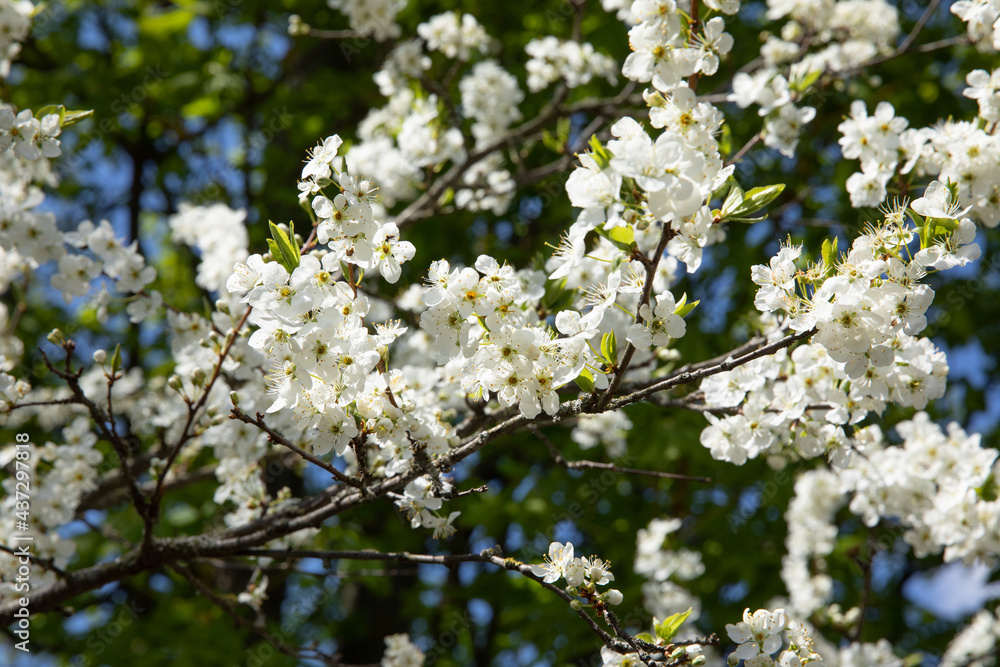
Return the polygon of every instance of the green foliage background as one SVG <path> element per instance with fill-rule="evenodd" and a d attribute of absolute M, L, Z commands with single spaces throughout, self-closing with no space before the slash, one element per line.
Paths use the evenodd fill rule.
<path fill-rule="evenodd" d="M 295 184 L 307 149 L 332 132 L 349 139 L 368 108 L 384 104 L 371 77 L 390 47 L 366 40 L 335 41 L 286 35 L 287 16 L 295 12 L 316 29 L 346 29 L 346 20 L 319 0 L 75 1 L 52 3 L 37 24 L 1 97 L 24 109 L 58 102 L 96 115 L 63 137 L 62 182 L 51 201 L 66 228 L 105 217 L 141 245 L 159 271 L 156 287 L 177 307 L 200 310 L 215 298 L 194 286 L 195 255 L 169 243 L 164 219 L 184 200 L 248 208 L 252 249 L 263 249 L 267 220 L 308 222 L 297 204 Z M 640 612 L 642 579 L 631 573 L 637 530 L 661 515 L 685 519 L 674 544 L 703 551 L 707 572 L 688 587 L 705 605 L 698 626 L 708 634 L 785 592 L 778 573 L 784 549 L 784 515 L 794 479 L 755 460 L 740 468 L 714 461 L 699 443 L 702 416 L 639 405 L 627 411 L 635 426 L 629 441 L 628 466 L 712 477 L 711 485 L 592 472 L 569 472 L 554 465 L 541 441 L 529 433 L 514 434 L 485 449 L 458 473 L 470 485 L 489 484 L 489 494 L 453 501 L 462 512 L 455 538 L 440 544 L 409 528 L 387 499 L 338 518 L 321 533 L 329 548 L 462 553 L 500 544 L 513 557 L 536 562 L 550 540 L 572 538 L 579 552 L 609 559 L 625 598 L 621 617 Z M 271 572 L 270 599 L 265 607 L 269 631 L 293 643 L 334 642 L 347 663 L 377 663 L 387 634 L 408 631 L 439 658 L 436 664 L 592 664 L 599 644 L 563 602 L 525 579 L 481 565 L 445 568 L 339 563 L 329 575 Z M 765 261 L 788 234 L 816 253 L 823 238 L 836 233 L 843 244 L 861 229 L 868 213 L 851 210 L 843 185 L 858 163 L 839 158 L 836 129 L 854 98 L 889 102 L 917 128 L 949 116 L 972 117 L 976 105 L 959 94 L 970 69 L 997 66 L 995 58 L 963 47 L 890 59 L 841 86 L 827 86 L 808 102 L 819 108 L 794 161 L 757 146 L 736 172 L 743 186 L 789 183 L 769 220 L 750 227 L 731 225 L 727 241 L 712 250 L 705 269 L 675 288 L 703 301 L 688 324 L 695 331 L 678 344 L 687 361 L 721 354 L 743 341 L 753 328 L 749 267 Z M 68 619 L 56 614 L 33 619 L 33 643 L 59 665 L 292 665 L 173 575 L 139 575 L 80 600 Z M 953 357 L 949 394 L 930 407 L 933 416 L 977 425 L 995 447 L 1000 388 L 992 373 L 998 336 L 997 233 L 984 234 L 984 258 L 956 279 L 933 283 L 938 295 L 928 334 L 948 349 L 978 343 L 984 352 L 969 369 Z M 562 188 L 569 171 L 523 188 L 507 215 L 458 213 L 427 218 L 404 234 L 418 249 L 401 282 L 415 281 L 433 258 L 470 263 L 482 252 L 524 267 L 575 218 Z M 487 2 L 412 2 L 400 19 L 406 37 L 422 19 L 449 8 L 473 13 L 499 43 L 498 58 L 524 82 L 524 44 L 542 34 L 570 37 L 567 4 L 559 0 Z M 160 376 L 171 372 L 167 343 L 157 322 L 131 327 L 119 316 L 105 329 L 88 313 L 72 313 L 41 291 L 7 296 L 28 306 L 21 330 L 38 343 L 56 325 L 93 347 L 124 337 L 127 362 Z M 900 650 L 939 654 L 956 627 L 913 606 L 901 596 L 903 581 L 934 564 L 911 558 L 892 568 L 884 586 L 874 588 L 862 639 L 890 638 Z M 863 582 L 861 563 L 879 539 L 903 553 L 890 526 L 867 530 L 844 513 L 837 599 L 846 608 L 859 603 Z M 162 534 L 195 533 L 219 520 L 210 481 L 173 493 Z M 724 92 L 733 70 L 758 55 L 765 5 L 745 2 L 741 22 L 726 21 L 737 42 L 732 56 L 698 92 Z M 628 52 L 626 29 L 590 0 L 582 37 L 622 63 Z M 734 152 L 760 128 L 756 112 L 725 104 Z M 250 570 L 219 569 L 206 562 L 198 572 L 226 596 L 242 591 Z M 963 26 L 941 6 L 917 40 L 926 44 L 962 32 Z M 80 537 L 79 566 L 114 555 L 116 546 L 92 531 Z M 103 518 L 130 539 L 139 538 L 142 526 L 124 503 Z M 569 458 L 602 457 L 601 451 L 580 452 L 563 427 L 543 430 Z M 560 156 L 540 142 L 521 150 L 525 168 L 540 167 Z M 616 94 L 621 87 L 600 82 L 572 91 L 569 101 Z M 529 119 L 550 101 L 546 92 L 528 95 L 521 109 Z M 925 8 L 918 2 L 899 3 L 905 32 Z M 110 636 L 124 600 L 142 610 Z M 44 382 L 35 350 L 25 360 L 32 384 Z M 436 59 L 429 78 L 442 78 L 447 64 Z M 888 424 L 910 415 L 896 409 L 885 416 Z M 309 484 L 281 478 L 300 494 Z M 590 119 L 574 118 L 577 131 Z"/>

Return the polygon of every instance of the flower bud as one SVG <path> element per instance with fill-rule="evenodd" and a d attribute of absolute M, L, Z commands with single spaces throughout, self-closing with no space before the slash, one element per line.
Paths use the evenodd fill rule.
<path fill-rule="evenodd" d="M 606 592 L 606 598 L 608 603 L 612 605 L 619 605 L 623 600 L 623 595 L 619 590 L 615 589 L 611 589 Z"/>
<path fill-rule="evenodd" d="M 48 341 L 56 345 L 61 346 L 65 341 L 65 336 L 61 330 L 55 327 L 46 337 Z"/>
<path fill-rule="evenodd" d="M 107 355 L 106 351 L 102 349 L 96 349 L 93 354 L 93 361 L 98 364 L 102 364 L 106 361 Z"/>
<path fill-rule="evenodd" d="M 224 299 L 218 299 L 215 303 L 216 310 L 221 313 L 228 314 L 230 313 L 230 308 L 228 300 Z"/>
<path fill-rule="evenodd" d="M 183 385 L 182 379 L 176 374 L 169 377 L 168 382 L 168 386 L 172 389 L 176 391 L 180 391 L 182 389 Z"/>
<path fill-rule="evenodd" d="M 703 655 L 697 655 L 691 662 L 692 666 L 699 667 L 706 663 L 706 657 Z"/>
<path fill-rule="evenodd" d="M 192 371 L 191 376 L 191 380 L 193 385 L 197 387 L 203 386 L 207 378 L 207 374 L 202 368 L 197 368 Z"/>
<path fill-rule="evenodd" d="M 578 611 L 582 609 L 583 605 L 581 601 L 575 599 L 570 602 L 570 605 L 573 610 Z"/>
<path fill-rule="evenodd" d="M 232 403 L 234 407 L 238 406 L 239 404 L 239 396 L 237 392 L 235 391 L 231 391 L 229 396 Z"/>

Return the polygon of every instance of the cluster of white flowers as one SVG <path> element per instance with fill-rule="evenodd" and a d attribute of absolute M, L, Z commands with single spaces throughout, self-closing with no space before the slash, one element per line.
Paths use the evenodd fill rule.
<path fill-rule="evenodd" d="M 730 665 L 736 665 L 741 660 L 749 667 L 772 667 L 776 662 L 783 667 L 800 667 L 811 662 L 821 662 L 821 658 L 815 650 L 813 641 L 807 629 L 801 622 L 790 619 L 782 608 L 771 611 L 761 609 L 751 614 L 747 608 L 743 615 L 743 621 L 735 624 L 727 624 L 726 629 L 730 638 L 738 644 L 737 648 L 728 658 Z M 781 650 L 777 660 L 772 656 Z"/>
<path fill-rule="evenodd" d="M 16 460 L 20 471 L 27 465 L 31 503 L 28 523 L 33 536 L 32 553 L 39 558 L 51 559 L 56 567 L 65 568 L 76 551 L 76 541 L 61 538 L 56 529 L 72 521 L 82 496 L 95 488 L 103 455 L 95 446 L 98 438 L 91 432 L 88 418 L 76 417 L 62 429 L 63 443 L 46 442 L 44 446 L 33 450 L 30 456 L 22 449 L 16 449 L 12 444 L 0 449 L 0 467 L 6 467 Z M 5 532 L 13 533 L 14 521 L 25 505 L 17 502 L 16 486 L 22 490 L 26 488 L 13 473 L 2 481 L 3 496 L 0 500 L 0 510 L 4 511 Z M 0 551 L 0 592 L 5 598 L 16 596 L 14 585 L 18 575 L 19 558 Z M 55 581 L 54 573 L 49 569 L 32 568 L 31 585 L 45 585 Z"/>
<path fill-rule="evenodd" d="M 396 505 L 407 514 L 413 528 L 424 527 L 433 529 L 433 539 L 445 539 L 455 533 L 453 522 L 461 512 L 452 512 L 445 518 L 433 513 L 441 508 L 443 502 L 440 495 L 452 491 L 452 485 L 448 481 L 441 479 L 433 480 L 425 475 L 409 483 L 404 490 L 404 494 L 397 496 Z M 402 457 L 387 463 L 387 470 L 394 468 L 401 468 L 400 463 L 406 464 L 406 458 Z"/>
<path fill-rule="evenodd" d="M 828 454 L 836 466 L 848 465 L 852 451 L 863 451 L 870 437 L 862 430 L 849 437 L 844 427 L 860 422 L 870 412 L 881 413 L 889 402 L 923 409 L 930 400 L 943 396 L 948 367 L 944 356 L 929 340 L 915 337 L 926 327 L 926 311 L 933 298 L 933 289 L 919 282 L 928 270 L 963 265 L 979 256 L 974 224 L 955 208 L 951 191 L 937 181 L 911 207 L 925 221 L 921 227 L 908 226 L 904 208 L 891 209 L 885 219 L 857 238 L 849 252 L 800 271 L 795 264 L 802 248 L 784 246 L 768 265 L 754 266 L 751 279 L 760 286 L 755 303 L 765 314 L 781 310 L 787 314 L 786 325 L 797 332 L 818 329 L 812 343 L 754 361 L 735 370 L 704 379 L 702 386 L 707 404 L 723 409 L 743 405 L 738 414 L 725 416 L 705 415 L 710 422 L 700 439 L 715 457 L 740 464 L 763 453 L 796 458 Z M 933 235 L 924 233 L 921 249 L 910 258 L 907 246 L 928 224 L 934 227 Z M 770 336 L 781 335 L 772 322 Z"/>
<path fill-rule="evenodd" d="M 898 9 L 883 0 L 768 0 L 768 19 L 773 20 L 789 17 L 789 21 L 781 27 L 781 41 L 793 44 L 789 47 L 771 43 L 771 53 L 790 53 L 791 58 L 801 49 L 801 41 L 809 34 L 809 46 L 820 48 L 805 55 L 802 61 L 805 71 L 839 71 L 857 66 L 878 55 L 891 52 L 900 33 Z"/>
<path fill-rule="evenodd" d="M 458 14 L 453 11 L 447 11 L 431 18 L 417 27 L 418 34 L 425 42 L 428 50 L 441 52 L 447 58 L 465 61 L 469 59 L 474 49 L 486 54 L 491 44 L 491 40 L 482 25 L 470 14 Z"/>
<path fill-rule="evenodd" d="M 407 633 L 385 636 L 386 648 L 381 663 L 381 667 L 421 667 L 425 660 L 425 655 L 410 639 Z"/>
<path fill-rule="evenodd" d="M 904 661 L 895 655 L 892 645 L 884 638 L 875 643 L 861 643 L 855 642 L 840 648 L 836 655 L 837 663 L 840 667 L 903 667 Z"/>
<path fill-rule="evenodd" d="M 178 213 L 170 218 L 169 223 L 175 241 L 197 248 L 201 254 L 197 270 L 196 284 L 206 290 L 217 292 L 224 286 L 235 263 L 247 257 L 249 241 L 244 221 L 246 217 L 246 210 L 233 210 L 224 204 L 214 204 L 210 206 L 194 206 L 185 202 L 180 205 Z"/>
<path fill-rule="evenodd" d="M 397 44 L 386 59 L 381 69 L 376 72 L 373 78 L 383 96 L 390 98 L 406 89 L 408 82 L 412 79 L 419 79 L 425 71 L 431 67 L 431 58 L 423 52 L 423 44 L 421 40 L 416 38 L 403 41 Z"/>
<path fill-rule="evenodd" d="M 911 420 L 898 423 L 895 430 L 903 437 L 903 446 L 879 448 L 858 460 L 849 469 L 839 472 L 843 490 L 852 493 L 850 509 L 872 527 L 881 519 L 896 518 L 906 526 L 904 540 L 912 546 L 917 557 L 944 552 L 944 561 L 962 559 L 968 564 L 978 558 L 991 563 L 1000 551 L 1000 502 L 985 499 L 996 490 L 1000 466 L 997 462 L 998 450 L 981 445 L 979 434 L 968 435 L 955 423 L 949 424 L 946 432 L 921 411 Z"/>
<path fill-rule="evenodd" d="M 615 410 L 596 414 L 582 414 L 578 417 L 570 438 L 584 449 L 590 449 L 600 444 L 604 445 L 609 458 L 616 459 L 625 455 L 627 446 L 627 437 L 633 425 L 623 410 Z"/>
<path fill-rule="evenodd" d="M 752 73 L 740 72 L 734 76 L 732 99 L 742 108 L 759 105 L 758 114 L 766 119 L 762 133 L 765 144 L 790 157 L 795 153 L 802 127 L 815 117 L 815 109 L 810 106 L 796 106 L 811 85 L 824 72 L 835 74 L 858 66 L 877 55 L 890 52 L 895 46 L 899 33 L 898 10 L 883 0 L 768 0 L 768 18 L 774 20 L 789 17 L 789 21 L 782 26 L 780 38 L 770 34 L 760 50 L 765 66 Z"/>
<path fill-rule="evenodd" d="M 12 62 L 20 52 L 21 44 L 27 37 L 35 10 L 34 3 L 30 0 L 0 0 L 0 78 L 8 78 Z"/>
<path fill-rule="evenodd" d="M 316 249 L 302 256 L 291 272 L 280 262 L 253 255 L 244 263 L 238 263 L 226 286 L 253 307 L 249 322 L 257 326 L 248 345 L 268 358 L 267 386 L 274 399 L 267 413 L 291 412 L 308 435 L 307 449 L 320 456 L 332 451 L 353 460 L 359 448 L 375 447 L 370 472 L 390 477 L 406 471 L 418 456 L 432 461 L 447 452 L 455 439 L 453 428 L 427 399 L 414 400 L 415 390 L 399 371 L 386 372 L 387 348 L 407 329 L 394 320 L 375 325 L 372 333 L 366 320 L 375 319 L 371 300 L 359 290 L 361 270 L 377 269 L 385 280 L 396 283 L 401 273 L 400 264 L 413 257 L 413 244 L 399 240 L 396 225 L 375 220 L 376 189 L 370 181 L 349 176 L 337 154 L 340 138 L 334 135 L 317 146 L 303 171 L 303 193 L 317 192 L 310 203 L 316 214 Z M 436 536 L 449 536 L 456 512 L 445 520 L 427 510 L 439 508 L 442 482 L 421 477 L 407 488 L 405 500 L 399 503 L 410 515 L 414 525 L 433 528 Z M 333 185 L 341 191 L 331 199 L 319 192 Z"/>
<path fill-rule="evenodd" d="M 328 6 L 342 12 L 348 17 L 351 29 L 361 35 L 371 36 L 378 41 L 384 41 L 401 36 L 401 29 L 395 19 L 399 12 L 407 6 L 407 0 L 327 0 Z"/>
<path fill-rule="evenodd" d="M 951 5 L 951 11 L 967 24 L 968 36 L 981 52 L 994 52 L 1000 49 L 1000 5 L 993 0 L 959 0 Z"/>
<path fill-rule="evenodd" d="M 629 40 L 631 51 L 621 70 L 626 78 L 640 82 L 650 82 L 660 92 L 670 92 L 680 85 L 684 78 L 697 74 L 713 75 L 718 69 L 720 56 L 725 56 L 733 47 L 733 38 L 724 31 L 725 21 L 717 16 L 704 22 L 702 32 L 695 33 L 674 0 L 636 0 L 631 11 L 638 22 L 630 29 Z M 739 0 L 723 3 L 726 13 L 735 13 L 739 7 Z"/>
<path fill-rule="evenodd" d="M 438 358 L 443 361 L 458 355 L 466 358 L 462 369 L 462 387 L 468 394 L 486 396 L 493 392 L 504 407 L 519 403 L 520 411 L 528 417 L 536 417 L 543 408 L 548 414 L 555 414 L 559 405 L 558 388 L 577 377 L 587 360 L 585 350 L 587 335 L 581 332 L 556 340 L 549 330 L 540 326 L 537 310 L 532 308 L 544 291 L 542 274 L 529 271 L 515 272 L 512 267 L 500 264 L 490 256 L 478 257 L 475 268 L 452 269 L 445 259 L 432 263 L 423 300 L 430 308 L 421 316 L 421 326 L 433 339 Z"/>
<path fill-rule="evenodd" d="M 62 133 L 59 114 L 51 113 L 40 118 L 35 118 L 31 109 L 25 109 L 15 114 L 14 107 L 0 103 L 0 153 L 12 147 L 18 156 L 28 160 L 35 160 L 42 157 L 53 158 L 61 155 L 60 141 L 56 138 Z"/>
<path fill-rule="evenodd" d="M 606 585 L 616 579 L 610 569 L 610 563 L 597 558 L 574 557 L 574 547 L 572 543 L 552 542 L 544 563 L 532 565 L 531 570 L 534 575 L 541 578 L 546 583 L 553 583 L 564 577 L 568 586 L 579 589 L 579 594 L 587 600 L 592 606 L 598 602 L 611 605 L 619 605 L 622 601 L 622 594 L 616 589 L 610 589 L 598 594 L 596 587 Z"/>
<path fill-rule="evenodd" d="M 951 641 L 940 662 L 941 667 L 987 667 L 996 662 L 996 647 L 1000 640 L 1000 611 L 992 613 L 986 610 L 979 612 L 965 628 Z"/>
<path fill-rule="evenodd" d="M 779 150 L 783 155 L 791 156 L 795 153 L 802 127 L 815 117 L 815 108 L 810 106 L 797 107 L 794 103 L 799 95 L 793 92 L 788 79 L 772 67 L 766 67 L 753 74 L 740 72 L 735 75 L 733 81 L 733 92 L 730 99 L 742 108 L 759 105 L 758 114 L 766 119 L 762 132 L 765 145 Z"/>
<path fill-rule="evenodd" d="M 909 129 L 907 119 L 895 115 L 893 107 L 887 102 L 879 102 L 874 116 L 868 117 L 863 101 L 852 102 L 851 117 L 840 124 L 842 152 L 845 158 L 860 160 L 861 173 L 855 173 L 848 180 L 847 185 L 853 207 L 874 207 L 883 203 L 887 195 L 887 183 L 894 176 L 934 174 L 941 182 L 954 181 L 958 186 L 959 200 L 962 206 L 971 207 L 971 215 L 990 228 L 1000 224 L 1000 138 L 984 129 L 1000 117 L 1000 96 L 997 91 L 1000 75 L 977 70 L 968 75 L 969 88 L 963 94 L 979 101 L 981 122 L 945 121 L 931 128 Z"/>
<path fill-rule="evenodd" d="M 702 575 L 705 569 L 700 552 L 684 548 L 673 548 L 671 536 L 680 528 L 682 521 L 677 518 L 660 518 L 651 520 L 648 526 L 637 531 L 634 569 L 637 574 L 644 576 L 647 580 L 642 586 L 644 607 L 656 617 L 662 618 L 691 609 L 692 613 L 687 619 L 693 623 L 700 615 L 701 601 L 676 582 L 690 581 Z M 686 630 L 681 636 L 686 636 Z"/>
<path fill-rule="evenodd" d="M 789 504 L 785 517 L 788 529 L 786 540 L 787 553 L 782 560 L 781 577 L 789 593 L 789 605 L 792 610 L 803 617 L 808 617 L 830 601 L 833 591 L 833 579 L 826 571 L 825 557 L 833 552 L 838 532 L 834 519 L 836 513 L 846 502 L 838 476 L 832 472 L 821 468 L 808 471 L 800 475 L 795 484 L 795 495 Z"/>
<path fill-rule="evenodd" d="M 709 103 L 696 101 L 694 92 L 682 85 L 665 98 L 657 94 L 649 96 L 651 125 L 664 130 L 654 141 L 639 122 L 630 118 L 621 119 L 611 127 L 613 139 L 605 148 L 581 156 L 581 163 L 570 176 L 566 187 L 571 203 L 582 211 L 568 233 L 564 251 L 556 254 L 559 259 L 552 267 L 552 278 L 567 276 L 580 264 L 585 251 L 584 238 L 600 225 L 606 231 L 619 227 L 648 228 L 655 219 L 669 224 L 674 233 L 667 247 L 667 252 L 695 272 L 700 267 L 703 248 L 725 237 L 705 202 L 733 173 L 733 165 L 724 168 L 715 138 L 722 123 L 722 114 Z M 638 203 L 632 193 L 639 191 L 643 196 Z"/>
<path fill-rule="evenodd" d="M 538 92 L 557 80 L 564 80 L 570 89 L 589 83 L 593 78 L 604 78 L 610 83 L 616 83 L 618 66 L 614 59 L 595 50 L 592 44 L 561 40 L 553 36 L 531 40 L 524 49 L 530 58 L 526 64 L 528 89 L 533 92 Z"/>
<path fill-rule="evenodd" d="M 524 95 L 518 85 L 517 79 L 495 61 L 486 60 L 476 64 L 459 84 L 463 114 L 475 121 L 471 129 L 477 149 L 504 135 L 511 124 L 523 118 L 517 106 L 524 100 Z"/>
<path fill-rule="evenodd" d="M 856 100 L 851 104 L 851 116 L 839 125 L 838 129 L 843 135 L 839 141 L 844 159 L 860 159 L 862 172 L 853 174 L 848 180 L 846 185 L 853 207 L 872 207 L 880 205 L 887 197 L 886 184 L 896 173 L 907 174 L 913 169 L 923 143 L 922 136 L 917 130 L 907 129 L 908 121 L 901 117 L 896 117 L 894 107 L 887 102 L 879 102 L 873 116 L 868 116 L 864 101 Z M 900 166 L 901 157 L 905 163 Z"/>
<path fill-rule="evenodd" d="M 968 563 L 980 558 L 991 563 L 1000 547 L 1000 502 L 985 499 L 995 493 L 1000 467 L 997 450 L 981 446 L 979 435 L 968 435 L 953 422 L 945 431 L 921 411 L 912 420 L 901 422 L 895 429 L 903 439 L 902 446 L 887 446 L 880 429 L 873 425 L 864 429 L 863 437 L 855 436 L 855 442 L 862 439 L 864 455 L 853 458 L 849 467 L 831 470 L 815 469 L 800 476 L 795 486 L 795 495 L 785 516 L 790 530 L 786 542 L 789 554 L 784 558 L 781 575 L 790 593 L 792 608 L 801 615 L 810 615 L 832 598 L 833 581 L 827 573 L 824 557 L 832 553 L 838 531 L 833 517 L 844 503 L 870 527 L 882 520 L 893 520 L 903 524 L 900 533 L 919 558 L 943 552 L 945 561 L 961 559 Z"/>

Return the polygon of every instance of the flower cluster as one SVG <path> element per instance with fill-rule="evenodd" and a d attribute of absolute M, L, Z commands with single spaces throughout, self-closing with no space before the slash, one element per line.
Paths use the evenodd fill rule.
<path fill-rule="evenodd" d="M 634 563 L 635 572 L 647 578 L 642 587 L 645 608 L 656 617 L 662 618 L 691 609 L 690 621 L 696 621 L 700 614 L 701 601 L 676 582 L 686 582 L 701 576 L 705 570 L 700 553 L 686 548 L 674 548 L 676 540 L 674 533 L 681 527 L 682 521 L 676 518 L 652 519 L 646 528 L 638 529 L 636 536 L 636 555 Z"/>
<path fill-rule="evenodd" d="M 11 444 L 0 450 L 0 467 L 6 467 L 16 460 L 28 467 L 29 479 L 42 481 L 32 485 L 30 520 L 29 524 L 33 538 L 32 552 L 39 557 L 52 559 L 56 567 L 65 568 L 76 551 L 76 541 L 60 537 L 56 529 L 72 521 L 81 498 L 88 492 L 96 489 L 99 469 L 104 456 L 96 446 L 97 436 L 91 432 L 89 420 L 78 416 L 61 430 L 64 443 L 47 442 L 24 461 L 17 455 L 18 450 Z M 12 530 L 18 495 L 15 487 L 25 488 L 14 475 L 9 475 L 0 484 L 3 491 L 0 507 L 8 524 L 7 530 Z M 17 595 L 14 583 L 18 575 L 18 559 L 3 552 L 0 556 L 0 593 L 6 598 Z M 49 569 L 38 568 L 31 573 L 31 585 L 44 585 L 55 581 L 54 573 Z"/>
<path fill-rule="evenodd" d="M 914 168 L 922 141 L 918 131 L 911 129 L 907 130 L 908 122 L 905 118 L 895 116 L 895 109 L 887 102 L 879 102 L 874 115 L 869 117 L 863 101 L 855 100 L 851 107 L 851 116 L 837 127 L 843 135 L 839 141 L 843 157 L 850 159 L 860 159 L 862 172 L 853 174 L 848 180 L 847 187 L 853 207 L 878 206 L 886 199 L 886 183 L 897 173 L 906 174 Z M 905 158 L 905 164 L 899 165 L 901 156 Z"/>
<path fill-rule="evenodd" d="M 399 12 L 407 6 L 407 0 L 327 0 L 327 4 L 333 9 L 339 10 L 347 16 L 352 30 L 364 36 L 371 35 L 376 41 L 384 41 L 401 36 L 401 29 L 395 19 Z"/>
<path fill-rule="evenodd" d="M 724 20 L 718 16 L 705 21 L 703 33 L 696 33 L 691 29 L 674 0 L 637 0 L 631 10 L 637 22 L 629 32 L 630 53 L 621 70 L 626 78 L 641 82 L 650 82 L 658 91 L 669 92 L 679 86 L 684 78 L 700 73 L 711 75 L 717 71 L 720 56 L 726 55 L 732 48 L 733 38 L 724 31 Z M 728 0 L 710 8 L 732 14 L 739 10 L 739 0 Z"/>
<path fill-rule="evenodd" d="M 739 72 L 734 76 L 732 98 L 742 109 L 757 104 L 759 116 L 766 117 L 762 134 L 765 145 L 777 149 L 788 157 L 795 153 L 802 127 L 815 117 L 815 107 L 797 106 L 813 83 L 824 73 L 838 74 L 849 70 L 880 54 L 890 52 L 900 32 L 897 9 L 883 0 L 814 1 L 792 0 L 769 0 L 767 17 L 772 20 L 788 17 L 789 21 L 782 26 L 779 37 L 771 34 L 760 50 L 765 66 L 752 73 Z"/>
<path fill-rule="evenodd" d="M 951 11 L 967 24 L 967 32 L 969 37 L 981 52 L 994 52 L 1000 49 L 1000 7 L 993 0 L 960 0 L 951 5 Z"/>
<path fill-rule="evenodd" d="M 764 452 L 771 456 L 811 457 L 826 453 L 837 466 L 848 465 L 852 451 L 863 451 L 866 441 L 863 432 L 850 437 L 843 427 L 860 422 L 869 412 L 881 413 L 889 402 L 921 408 L 944 393 L 947 365 L 943 354 L 928 340 L 915 337 L 926 327 L 926 313 L 934 292 L 920 281 L 927 271 L 966 264 L 978 256 L 973 223 L 955 208 L 953 193 L 937 181 L 911 206 L 912 216 L 922 221 L 920 227 L 907 225 L 904 209 L 891 210 L 884 220 L 856 239 L 850 251 L 837 260 L 830 254 L 820 263 L 801 271 L 795 266 L 802 248 L 786 246 L 768 264 L 753 267 L 752 280 L 760 286 L 755 303 L 765 313 L 784 311 L 786 325 L 796 331 L 818 330 L 812 342 L 747 364 L 738 369 L 707 378 L 701 383 L 707 404 L 725 409 L 743 404 L 739 414 L 721 417 L 707 414 L 710 424 L 700 438 L 716 457 L 739 464 Z M 920 234 L 923 248 L 911 256 L 907 245 Z M 779 335 L 774 322 L 770 335 Z"/>
<path fill-rule="evenodd" d="M 524 96 L 518 85 L 517 79 L 492 59 L 475 64 L 459 84 L 463 113 L 474 120 L 471 130 L 478 149 L 504 135 L 511 124 L 521 119 L 521 114 L 518 107 Z"/>
<path fill-rule="evenodd" d="M 996 93 L 998 76 L 980 69 L 968 74 L 969 87 L 964 92 L 965 96 L 978 100 L 981 121 L 977 123 L 951 120 L 940 123 L 931 128 L 907 128 L 909 121 L 896 115 L 892 106 L 886 102 L 879 103 L 874 116 L 868 117 L 863 101 L 852 102 L 851 117 L 839 125 L 842 136 L 840 143 L 844 157 L 860 159 L 861 172 L 852 175 L 846 183 L 853 207 L 875 207 L 886 200 L 888 182 L 895 177 L 905 184 L 902 178 L 922 174 L 934 174 L 940 182 L 956 182 L 961 205 L 971 209 L 970 215 L 990 228 L 1000 224 L 1000 186 L 997 181 L 1000 170 L 1000 137 L 986 131 L 985 126 L 999 118 L 1000 95 Z"/>
<path fill-rule="evenodd" d="M 380 664 L 383 667 L 421 667 L 425 661 L 425 655 L 410 639 L 407 633 L 385 636 L 386 648 Z"/>
<path fill-rule="evenodd" d="M 478 258 L 475 268 L 451 269 L 447 261 L 440 260 L 432 264 L 429 276 L 429 286 L 422 299 L 430 308 L 421 316 L 421 327 L 435 340 L 435 348 L 440 359 L 447 360 L 459 354 L 465 358 L 462 374 L 463 389 L 470 394 L 487 396 L 492 392 L 505 407 L 518 403 L 522 414 L 534 418 L 542 410 L 554 415 L 560 404 L 556 389 L 577 377 L 587 360 L 585 353 L 585 333 L 554 340 L 549 330 L 538 325 L 538 313 L 528 305 L 536 302 L 542 291 L 540 276 L 533 272 L 516 273 L 512 268 L 484 255 Z"/>
<path fill-rule="evenodd" d="M 564 80 L 570 89 L 589 83 L 594 78 L 604 78 L 610 83 L 616 83 L 618 66 L 612 58 L 595 50 L 591 44 L 560 40 L 552 35 L 547 37 L 530 41 L 524 48 L 530 58 L 526 64 L 528 89 L 533 92 L 538 92 L 557 80 Z"/>
<path fill-rule="evenodd" d="M 196 284 L 206 290 L 217 292 L 222 289 L 230 275 L 233 266 L 247 257 L 249 242 L 245 224 L 246 210 L 235 211 L 223 204 L 215 204 L 211 206 L 193 206 L 185 202 L 180 205 L 178 213 L 171 217 L 169 222 L 174 240 L 196 248 L 202 253 L 197 269 Z"/>
<path fill-rule="evenodd" d="M 770 667 L 775 664 L 774 654 L 785 647 L 776 661 L 783 667 L 800 667 L 804 664 L 821 660 L 819 655 L 815 652 L 813 642 L 805 626 L 799 622 L 788 618 L 783 609 L 771 611 L 761 609 L 751 614 L 748 608 L 743 613 L 743 621 L 735 624 L 727 624 L 726 629 L 730 638 L 738 644 L 737 648 L 729 657 L 729 663 L 734 666 L 741 660 L 749 667 Z"/>
<path fill-rule="evenodd" d="M 437 15 L 418 26 L 417 31 L 419 35 L 425 42 L 428 50 L 441 52 L 447 58 L 465 61 L 470 59 L 473 49 L 485 53 L 491 41 L 485 30 L 471 14 L 459 15 L 451 10 Z"/>
<path fill-rule="evenodd" d="M 618 606 L 622 601 L 622 594 L 616 589 L 610 589 L 602 593 L 596 593 L 596 587 L 606 585 L 616 579 L 609 569 L 611 564 L 598 558 L 574 557 L 574 546 L 570 543 L 552 542 L 544 563 L 532 565 L 532 573 L 546 583 L 553 583 L 564 577 L 568 586 L 573 588 L 592 605 L 599 602 Z"/>
<path fill-rule="evenodd" d="M 13 107 L 0 103 L 0 153 L 12 147 L 18 156 L 28 160 L 36 160 L 42 157 L 53 158 L 61 155 L 60 141 L 56 138 L 62 133 L 59 114 L 51 113 L 39 118 L 35 118 L 31 109 L 25 109 L 15 114 Z"/>
<path fill-rule="evenodd" d="M 0 3 L 0 78 L 8 78 L 12 61 L 19 55 L 21 48 L 21 44 L 27 37 L 30 30 L 32 17 L 35 11 L 34 3 L 30 0 L 11 0 Z"/>

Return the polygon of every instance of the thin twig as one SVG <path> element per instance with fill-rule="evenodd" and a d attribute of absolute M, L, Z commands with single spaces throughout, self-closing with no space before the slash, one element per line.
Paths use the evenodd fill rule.
<path fill-rule="evenodd" d="M 326 462 L 298 447 L 286 438 L 272 429 L 264 422 L 263 415 L 258 412 L 256 418 L 252 418 L 234 405 L 231 411 L 231 418 L 236 419 L 245 423 L 255 426 L 267 434 L 271 442 L 287 448 L 304 459 L 328 472 L 339 481 L 357 488 L 361 486 L 360 482 L 346 475 L 331 464 Z"/>

